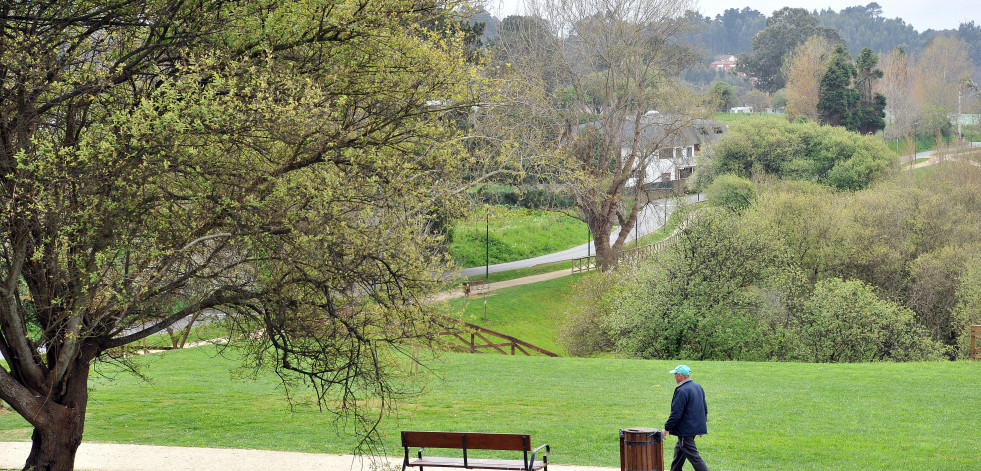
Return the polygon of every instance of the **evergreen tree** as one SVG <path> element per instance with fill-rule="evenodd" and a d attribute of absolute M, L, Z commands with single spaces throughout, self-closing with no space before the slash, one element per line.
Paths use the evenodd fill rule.
<path fill-rule="evenodd" d="M 878 59 L 869 48 L 864 48 L 854 63 L 847 49 L 841 44 L 836 47 L 827 70 L 821 79 L 818 104 L 819 117 L 822 123 L 842 127 L 866 135 L 885 128 L 885 115 L 886 97 L 880 93 L 873 93 L 873 82 L 883 77 L 883 72 L 876 68 Z"/>
<path fill-rule="evenodd" d="M 886 98 L 882 93 L 873 93 L 873 81 L 883 78 L 883 70 L 876 68 L 879 58 L 868 48 L 864 48 L 856 60 L 857 73 L 855 86 L 860 95 L 859 107 L 857 111 L 858 131 L 862 134 L 869 134 L 885 128 L 885 114 Z"/>
<path fill-rule="evenodd" d="M 839 44 L 835 49 L 827 70 L 821 78 L 818 105 L 818 110 L 821 123 L 836 126 L 844 126 L 850 129 L 856 126 L 851 111 L 859 100 L 860 96 L 859 92 L 851 88 L 852 79 L 857 75 L 857 71 L 845 46 Z"/>

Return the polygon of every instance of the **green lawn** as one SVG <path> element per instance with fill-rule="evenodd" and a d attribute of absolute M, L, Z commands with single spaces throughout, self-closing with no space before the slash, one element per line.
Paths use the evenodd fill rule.
<path fill-rule="evenodd" d="M 981 442 L 976 434 L 981 405 L 981 362 L 829 365 L 778 363 L 692 362 L 693 378 L 705 387 L 709 406 L 709 434 L 699 440 L 699 448 L 713 470 L 977 470 L 981 461 Z M 531 433 L 535 444 L 550 443 L 553 463 L 612 466 L 618 465 L 618 428 L 662 426 L 667 414 L 674 381 L 667 372 L 677 361 L 513 357 L 497 355 L 447 354 L 435 366 L 435 374 L 420 377 L 427 391 L 398 405 L 399 418 L 387 417 L 381 427 L 388 455 L 399 456 L 397 433 L 403 429 Z M 263 375 L 258 382 L 234 379 L 236 362 L 213 356 L 214 348 L 204 347 L 150 356 L 152 384 L 103 369 L 116 379 L 93 377 L 85 438 L 90 441 L 188 446 L 207 446 L 349 453 L 355 439 L 328 414 L 306 404 L 291 413 L 272 377 Z M 0 415 L 0 440 L 27 439 L 30 433 L 24 421 L 12 413 Z"/>
<path fill-rule="evenodd" d="M 587 232 L 585 224 L 573 218 L 559 213 L 500 206 L 490 207 L 489 221 L 485 221 L 486 207 L 475 212 L 466 220 L 458 221 L 454 224 L 452 241 L 449 245 L 449 253 L 459 265 L 465 267 L 481 266 L 485 264 L 488 254 L 488 236 L 490 264 L 502 263 L 530 258 L 567 249 L 586 242 Z"/>

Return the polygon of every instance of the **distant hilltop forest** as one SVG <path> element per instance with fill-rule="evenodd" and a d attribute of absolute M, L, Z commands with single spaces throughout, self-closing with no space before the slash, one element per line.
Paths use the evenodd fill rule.
<path fill-rule="evenodd" d="M 883 18 L 881 5 L 873 2 L 865 6 L 848 7 L 838 11 L 830 10 L 813 10 L 809 13 L 818 19 L 818 25 L 835 29 L 849 50 L 856 51 L 868 48 L 875 52 L 888 52 L 898 47 L 913 53 L 923 50 L 930 41 L 939 35 L 953 36 L 969 43 L 971 60 L 976 64 L 981 64 L 981 27 L 973 21 L 960 24 L 957 29 L 937 30 L 930 29 L 920 32 L 901 18 Z M 732 55 L 751 52 L 752 38 L 767 26 L 767 14 L 745 6 L 741 9 L 732 8 L 714 17 L 703 16 L 695 12 L 689 12 L 692 22 L 696 24 L 695 32 L 682 37 L 683 40 L 702 45 L 706 59 L 725 54 Z M 484 44 L 492 43 L 497 34 L 497 29 L 502 20 L 481 9 L 471 18 L 472 23 L 484 23 L 483 40 Z"/>

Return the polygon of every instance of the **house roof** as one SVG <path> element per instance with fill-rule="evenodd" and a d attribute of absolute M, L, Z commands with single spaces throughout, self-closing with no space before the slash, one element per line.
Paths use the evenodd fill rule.
<path fill-rule="evenodd" d="M 640 120 L 630 118 L 624 119 L 619 126 L 619 136 L 615 137 L 623 147 L 630 147 L 634 139 L 635 132 L 639 132 L 639 142 L 641 147 L 657 148 L 682 147 L 705 144 L 717 140 L 728 128 L 727 124 L 705 119 L 694 119 L 680 115 L 654 113 L 645 114 Z M 602 130 L 606 124 L 605 120 L 598 120 L 578 126 L 577 133 L 589 125 Z"/>

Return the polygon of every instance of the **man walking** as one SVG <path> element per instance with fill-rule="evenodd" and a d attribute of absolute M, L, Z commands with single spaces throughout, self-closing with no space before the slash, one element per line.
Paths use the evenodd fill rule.
<path fill-rule="evenodd" d="M 685 365 L 679 365 L 668 373 L 674 374 L 677 384 L 673 396 L 670 415 L 664 426 L 664 435 L 669 433 L 678 437 L 670 470 L 675 471 L 681 471 L 686 459 L 690 462 L 696 471 L 709 471 L 698 452 L 695 442 L 695 435 L 700 436 L 707 433 L 707 408 L 704 392 L 700 385 L 691 380 L 691 368 Z"/>

